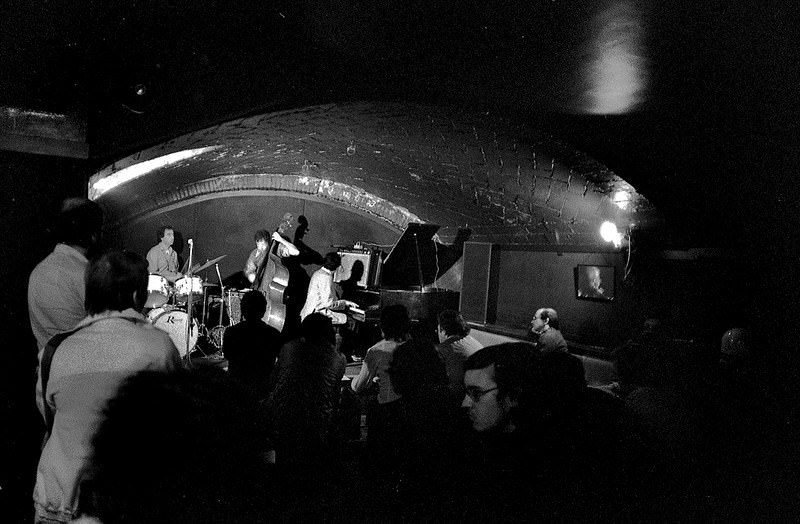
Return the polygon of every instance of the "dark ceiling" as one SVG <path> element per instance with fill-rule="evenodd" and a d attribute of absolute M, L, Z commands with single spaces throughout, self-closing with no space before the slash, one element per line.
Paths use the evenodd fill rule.
<path fill-rule="evenodd" d="M 86 119 L 92 169 L 168 138 L 242 116 L 323 103 L 362 100 L 412 101 L 514 118 L 569 143 L 607 165 L 663 211 L 688 244 L 727 244 L 768 231 L 781 235 L 776 225 L 798 220 L 797 196 L 789 177 L 795 172 L 796 91 L 798 50 L 792 34 L 795 6 L 792 2 L 612 0 L 444 1 L 409 0 L 205 1 L 200 0 L 118 1 L 79 0 L 72 2 L 4 1 L 0 21 L 0 105 L 75 114 Z"/>

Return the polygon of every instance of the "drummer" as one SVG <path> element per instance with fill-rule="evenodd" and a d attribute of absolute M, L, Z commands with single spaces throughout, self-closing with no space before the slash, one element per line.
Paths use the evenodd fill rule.
<path fill-rule="evenodd" d="M 148 270 L 150 274 L 157 274 L 166 278 L 170 283 L 174 284 L 176 280 L 181 278 L 182 274 L 178 272 L 178 258 L 177 254 L 172 247 L 174 240 L 174 231 L 172 227 L 168 225 L 164 225 L 158 229 L 158 238 L 159 242 L 149 250 L 146 257 L 148 264 Z"/>

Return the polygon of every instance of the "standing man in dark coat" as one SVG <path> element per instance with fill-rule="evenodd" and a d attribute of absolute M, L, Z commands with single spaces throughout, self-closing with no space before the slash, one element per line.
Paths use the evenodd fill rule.
<path fill-rule="evenodd" d="M 283 341 L 279 331 L 262 321 L 267 305 L 267 301 L 263 294 L 257 291 L 249 291 L 242 297 L 241 306 L 243 321 L 226 329 L 223 338 L 223 352 L 228 362 L 228 371 L 231 377 L 238 381 L 255 395 L 257 400 L 266 399 L 268 381 Z"/>

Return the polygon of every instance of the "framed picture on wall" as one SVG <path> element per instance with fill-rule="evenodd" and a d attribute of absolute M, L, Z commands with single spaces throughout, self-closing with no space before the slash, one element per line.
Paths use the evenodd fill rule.
<path fill-rule="evenodd" d="M 578 265 L 575 269 L 575 278 L 576 296 L 578 299 L 587 300 L 604 301 L 609 302 L 614 300 L 615 296 L 615 270 L 614 266 L 597 265 Z"/>

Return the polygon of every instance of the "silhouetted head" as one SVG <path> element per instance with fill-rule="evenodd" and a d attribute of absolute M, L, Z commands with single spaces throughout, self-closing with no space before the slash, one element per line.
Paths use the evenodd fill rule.
<path fill-rule="evenodd" d="M 108 403 L 102 420 L 92 440 L 92 451 L 82 474 L 80 509 L 106 523 L 194 523 L 198 522 L 261 521 L 270 510 L 268 484 L 271 472 L 261 456 L 271 448 L 257 405 L 223 374 L 209 368 L 169 373 L 150 371 L 141 372 L 127 380 Z"/>
<path fill-rule="evenodd" d="M 88 249 L 99 242 L 103 221 L 103 212 L 98 204 L 85 198 L 71 198 L 63 200 L 55 227 L 56 240 L 61 243 Z"/>
<path fill-rule="evenodd" d="M 148 296 L 147 288 L 148 282 L 148 263 L 144 258 L 137 254 L 125 251 L 114 251 L 105 254 L 90 264 L 87 275 L 85 302 L 87 313 L 91 315 L 102 313 L 108 311 L 122 311 L 129 308 L 141 311 Z"/>
<path fill-rule="evenodd" d="M 383 308 L 381 312 L 380 321 L 380 328 L 386 340 L 404 341 L 409 337 L 411 326 L 410 321 L 406 307 L 401 304 L 395 304 Z"/>
<path fill-rule="evenodd" d="M 437 317 L 438 323 L 438 328 L 440 343 L 450 337 L 457 337 L 462 338 L 469 334 L 470 329 L 460 312 L 453 310 L 446 310 L 439 313 Z"/>
<path fill-rule="evenodd" d="M 263 317 L 267 308 L 267 301 L 264 295 L 259 291 L 251 290 L 243 295 L 240 306 L 242 315 L 245 320 L 257 320 Z"/>
<path fill-rule="evenodd" d="M 335 331 L 330 318 L 320 313 L 312 313 L 305 317 L 301 324 L 300 329 L 301 336 L 307 341 L 312 342 L 323 342 L 334 346 L 336 342 L 335 335 Z"/>

